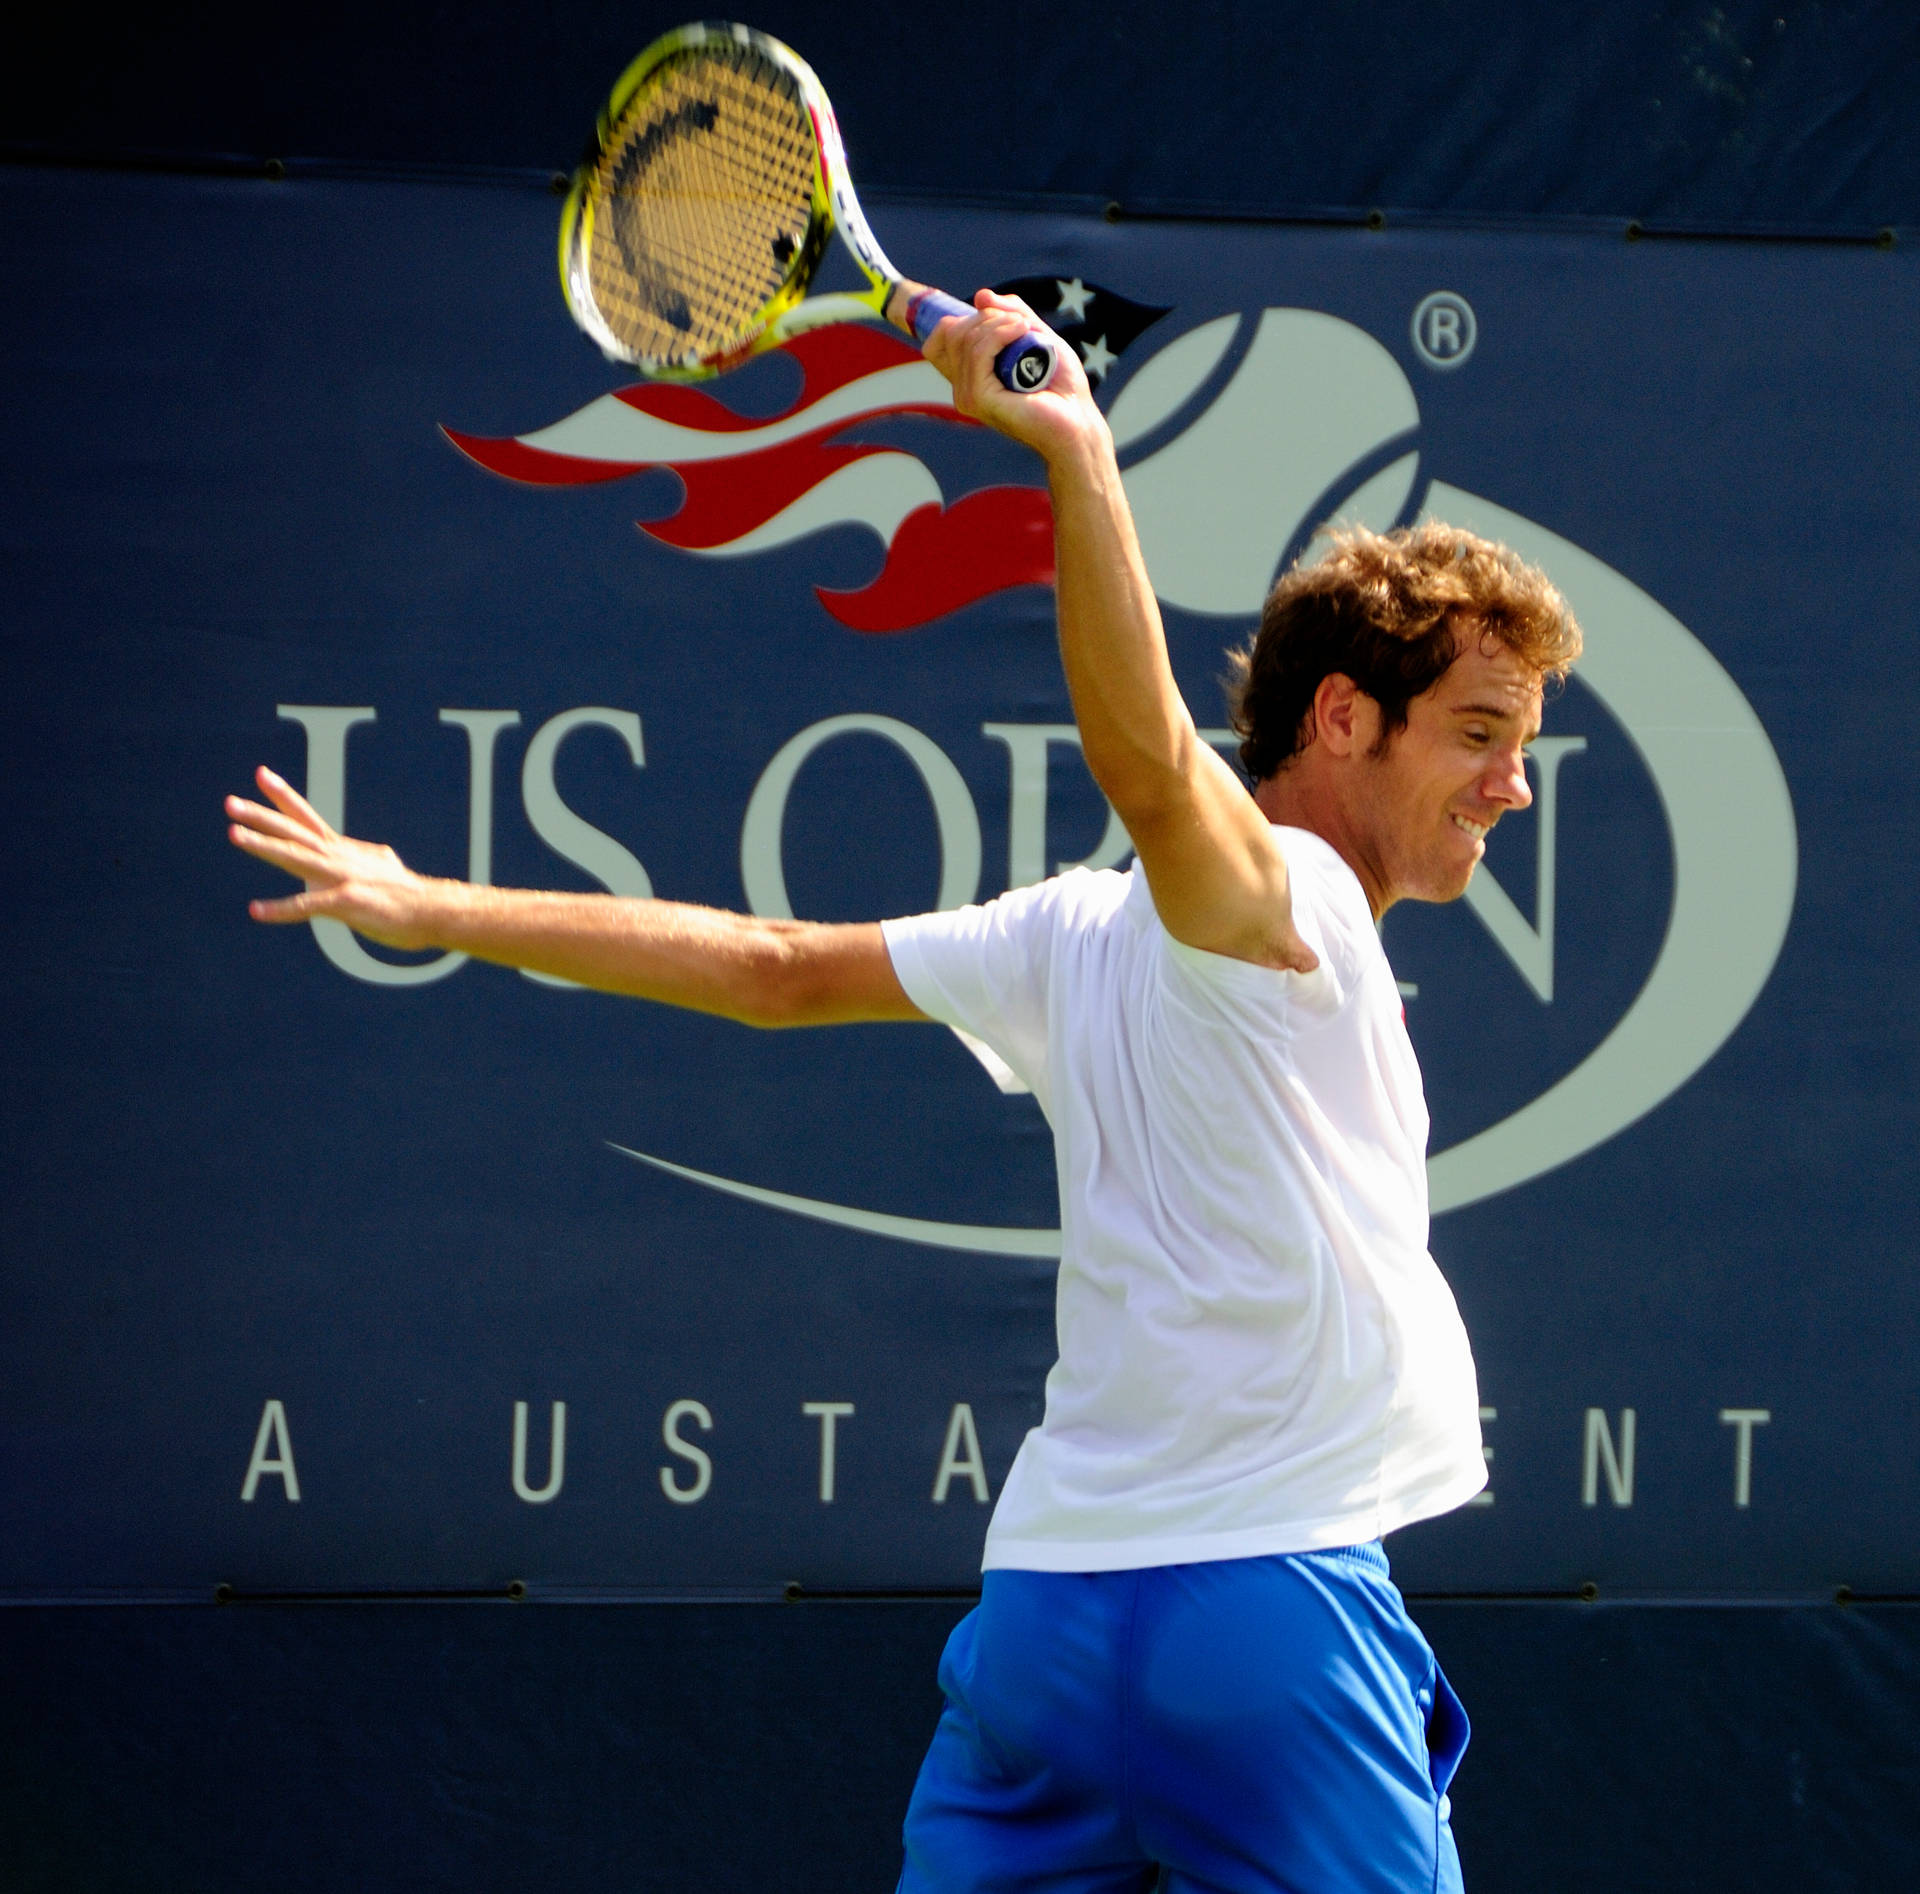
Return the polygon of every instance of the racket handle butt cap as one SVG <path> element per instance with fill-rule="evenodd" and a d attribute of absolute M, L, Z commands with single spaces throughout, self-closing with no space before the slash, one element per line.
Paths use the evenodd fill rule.
<path fill-rule="evenodd" d="M 995 376 L 1012 392 L 1029 394 L 1039 392 L 1051 384 L 1058 366 L 1057 348 L 1051 339 L 1031 333 L 1006 346 L 995 359 Z M 923 345 L 941 321 L 950 316 L 964 317 L 974 314 L 973 308 L 938 290 L 926 289 L 913 297 L 906 310 L 915 336 Z"/>

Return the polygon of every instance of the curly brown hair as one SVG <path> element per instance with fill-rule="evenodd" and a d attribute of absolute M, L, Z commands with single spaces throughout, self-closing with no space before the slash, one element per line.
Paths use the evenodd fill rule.
<path fill-rule="evenodd" d="M 1323 677 L 1346 675 L 1383 711 L 1382 743 L 1406 723 L 1408 704 L 1439 681 L 1457 655 L 1459 627 L 1472 624 L 1505 645 L 1546 680 L 1561 680 L 1582 651 L 1582 634 L 1562 595 L 1543 574 L 1508 548 L 1459 529 L 1432 522 L 1383 534 L 1356 527 L 1327 532 L 1328 550 L 1311 564 L 1296 564 L 1277 581 L 1265 602 L 1258 630 L 1246 648 L 1229 653 L 1228 708 L 1243 767 L 1257 784 L 1287 765 L 1312 739 L 1312 700 Z"/>

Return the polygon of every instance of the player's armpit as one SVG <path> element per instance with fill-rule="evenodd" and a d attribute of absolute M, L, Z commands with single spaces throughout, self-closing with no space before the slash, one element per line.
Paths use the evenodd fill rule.
<path fill-rule="evenodd" d="M 1304 972 L 1318 964 L 1294 928 L 1286 863 L 1268 821 L 1229 767 L 1196 735 L 1187 768 L 1162 797 L 1136 808 L 1128 818 L 1129 832 L 1163 927 L 1184 944 L 1257 964 Z"/>

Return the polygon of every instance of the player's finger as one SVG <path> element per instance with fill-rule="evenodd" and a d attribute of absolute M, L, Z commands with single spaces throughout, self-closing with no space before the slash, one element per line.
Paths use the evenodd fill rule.
<path fill-rule="evenodd" d="M 1040 319 L 1018 299 L 999 297 L 992 291 L 983 290 L 976 293 L 974 312 L 969 316 L 946 316 L 936 328 L 934 336 L 944 338 L 947 350 L 971 346 L 971 339 L 982 333 L 984 324 L 994 324 L 991 332 L 1002 336 L 1002 342 L 1016 340 L 1023 334 L 1045 328 Z"/>
<path fill-rule="evenodd" d="M 279 775 L 263 765 L 256 771 L 256 779 L 262 791 L 276 807 L 321 837 L 331 837 L 335 832 L 304 797 Z"/>
<path fill-rule="evenodd" d="M 957 371 L 956 333 L 967 319 L 955 317 L 945 317 L 935 327 L 922 347 L 923 356 L 952 381 Z"/>
<path fill-rule="evenodd" d="M 990 310 L 1017 323 L 1018 327 L 1009 333 L 1008 341 L 1018 341 L 1023 334 L 1038 335 L 1046 340 L 1058 354 L 1067 360 L 1077 362 L 1076 353 L 1024 299 L 983 291 L 977 305 L 983 313 Z"/>
<path fill-rule="evenodd" d="M 960 341 L 967 357 L 966 379 L 970 398 L 977 404 L 995 404 L 1010 418 L 1017 410 L 1005 407 L 1007 400 L 1027 405 L 1032 396 L 1007 390 L 998 370 L 1002 357 L 1032 336 L 1046 334 L 1043 327 L 1013 311 L 983 312 L 977 320 L 978 326 Z M 1065 352 L 1065 344 L 1048 337 L 1054 350 Z"/>
<path fill-rule="evenodd" d="M 1007 338 L 984 348 L 979 337 L 985 317 L 976 316 L 945 318 L 924 348 L 927 359 L 953 384 L 955 403 L 960 412 L 974 419 L 982 418 L 984 402 L 990 403 L 999 385 L 992 371 L 993 360 Z"/>
<path fill-rule="evenodd" d="M 312 918 L 322 905 L 312 892 L 304 892 L 300 894 L 276 899 L 256 899 L 249 902 L 248 909 L 250 917 L 258 921 L 280 924 L 303 921 Z"/>
<path fill-rule="evenodd" d="M 968 333 L 981 335 L 990 334 L 1004 339 L 1017 337 L 1034 332 L 1041 327 L 1037 320 L 1016 310 L 996 309 L 991 308 L 977 311 L 968 326 Z"/>
<path fill-rule="evenodd" d="M 982 304 L 967 332 L 968 337 L 992 338 L 997 348 L 1002 348 L 1029 335 L 1037 335 L 1045 339 L 1068 359 L 1074 359 L 1074 352 L 1047 324 L 1041 317 L 1017 298 L 998 298 L 991 304 Z"/>
<path fill-rule="evenodd" d="M 318 850 L 301 843 L 263 835 L 234 823 L 229 830 L 230 842 L 244 851 L 302 879 L 338 880 L 339 874 Z"/>
<path fill-rule="evenodd" d="M 310 842 L 316 839 L 311 829 L 276 811 L 231 794 L 226 800 L 225 811 L 235 824 L 254 832 Z"/>
<path fill-rule="evenodd" d="M 952 327 L 947 336 L 947 347 L 955 362 L 965 362 L 970 369 L 983 362 L 989 367 L 1001 349 L 1032 331 L 1033 325 L 1015 312 L 984 308 L 966 319 L 952 319 Z"/>
<path fill-rule="evenodd" d="M 1045 326 L 1042 320 L 1023 299 L 988 289 L 981 289 L 975 293 L 974 306 L 979 311 L 994 310 L 1011 313 L 1023 317 L 1032 326 L 1036 328 Z"/>

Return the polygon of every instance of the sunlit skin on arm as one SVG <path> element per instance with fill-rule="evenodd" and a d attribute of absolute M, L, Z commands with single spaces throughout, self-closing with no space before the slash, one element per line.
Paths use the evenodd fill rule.
<path fill-rule="evenodd" d="M 1173 677 L 1158 606 L 1137 542 L 1111 439 L 1073 350 L 1064 346 L 1056 382 L 1041 395 L 1014 395 L 1002 388 L 991 369 L 998 351 L 1038 322 L 1022 303 L 982 291 L 974 317 L 943 322 L 925 353 L 954 382 L 956 406 L 1034 448 L 1046 463 L 1055 520 L 1059 631 L 1064 669 L 1089 768 L 1128 830 L 1167 931 L 1187 944 L 1276 967 L 1307 969 L 1315 963 L 1292 926 L 1285 863 L 1266 820 L 1227 764 L 1200 737 Z"/>
<path fill-rule="evenodd" d="M 225 803 L 233 845 L 307 882 L 304 892 L 250 902 L 249 912 L 258 921 L 285 924 L 325 917 L 340 920 L 369 939 L 400 949 L 453 948 L 477 958 L 565 978 L 587 986 L 770 1027 L 922 1019 L 895 976 L 878 924 L 828 925 L 765 919 L 683 904 L 600 895 L 499 889 L 414 874 L 391 848 L 339 835 L 285 779 L 262 767 L 256 778 L 264 803 L 231 795 Z"/>

